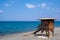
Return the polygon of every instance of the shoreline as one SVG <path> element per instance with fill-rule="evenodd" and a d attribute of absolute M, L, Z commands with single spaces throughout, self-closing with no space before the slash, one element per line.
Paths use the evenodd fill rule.
<path fill-rule="evenodd" d="M 0 35 L 0 40 L 43 40 L 41 39 L 45 40 L 49 40 L 47 39 L 52 40 L 60 40 L 60 27 L 57 27 L 56 29 L 55 27 L 54 34 L 55 32 L 54 37 L 48 38 L 41 38 L 41 36 L 40 36 L 28 35 L 30 34 L 34 31 L 32 31 L 21 33 L 16 33 L 12 34 Z M 27 35 L 27 36 L 26 37 L 26 35 Z"/>
<path fill-rule="evenodd" d="M 16 34 L 20 33 L 20 34 L 29 32 L 33 32 L 37 30 L 28 30 L 30 31 L 18 32 L 6 33 L 5 34 L 1 32 L 0 35 L 5 35 L 10 34 Z M 60 27 L 54 27 L 55 30 L 59 29 L 60 29 Z M 58 29 L 56 29 L 56 28 L 57 28 Z M 2 33 L 3 34 L 1 34 L 1 33 Z"/>

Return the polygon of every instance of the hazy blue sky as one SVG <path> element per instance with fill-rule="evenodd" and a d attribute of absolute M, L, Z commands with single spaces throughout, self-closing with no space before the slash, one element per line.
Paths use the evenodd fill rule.
<path fill-rule="evenodd" d="M 51 17 L 56 18 L 60 20 L 60 0 L 0 0 L 0 21 L 34 21 L 39 18 L 46 17 Z"/>

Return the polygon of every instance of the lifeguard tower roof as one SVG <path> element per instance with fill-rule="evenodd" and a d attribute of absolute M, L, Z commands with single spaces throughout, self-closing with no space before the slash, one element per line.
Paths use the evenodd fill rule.
<path fill-rule="evenodd" d="M 55 18 L 39 18 L 41 19 L 37 19 L 40 20 L 55 20 Z"/>

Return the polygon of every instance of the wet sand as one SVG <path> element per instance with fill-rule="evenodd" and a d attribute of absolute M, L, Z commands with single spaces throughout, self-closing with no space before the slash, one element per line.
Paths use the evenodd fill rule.
<path fill-rule="evenodd" d="M 30 32 L 20 33 L 12 34 L 0 35 L 0 40 L 60 40 L 60 27 L 56 27 L 54 31 L 54 37 L 47 38 L 45 35 L 41 35 L 39 31 L 38 34 L 40 35 L 32 35 L 30 34 L 34 31 Z"/>

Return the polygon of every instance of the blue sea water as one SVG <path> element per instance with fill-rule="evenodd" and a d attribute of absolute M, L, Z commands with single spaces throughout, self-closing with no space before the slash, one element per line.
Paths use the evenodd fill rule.
<path fill-rule="evenodd" d="M 13 33 L 18 33 L 19 32 L 20 33 L 30 31 L 36 30 L 39 23 L 40 25 L 40 22 L 38 21 L 0 21 L 0 34 L 4 34 Z M 55 25 L 54 23 L 55 27 L 60 27 L 60 21 L 55 21 Z"/>

